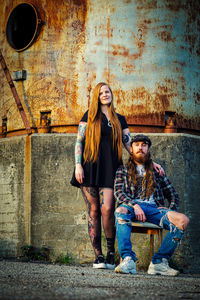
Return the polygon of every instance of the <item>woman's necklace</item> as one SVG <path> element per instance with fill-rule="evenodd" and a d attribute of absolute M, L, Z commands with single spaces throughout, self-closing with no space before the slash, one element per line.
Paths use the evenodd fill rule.
<path fill-rule="evenodd" d="M 113 127 L 112 126 L 110 122 L 110 120 L 108 120 L 108 114 L 107 113 L 102 111 L 102 112 L 105 116 L 107 120 L 107 124 L 109 127 Z"/>
<path fill-rule="evenodd" d="M 110 124 L 110 120 L 108 120 L 108 126 L 111 127 L 112 127 L 111 122 Z"/>

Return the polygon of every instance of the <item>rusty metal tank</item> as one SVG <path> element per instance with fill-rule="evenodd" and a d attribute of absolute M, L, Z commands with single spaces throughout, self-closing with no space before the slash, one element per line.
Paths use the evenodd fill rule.
<path fill-rule="evenodd" d="M 114 103 L 117 111 L 125 116 L 131 131 L 140 132 L 184 132 L 200 134 L 200 19 L 199 15 L 200 7 L 200 2 L 195 0 L 67 0 L 34 0 L 30 1 L 10 0 L 0 0 L 0 48 L 13 82 L 9 87 L 3 68 L 0 67 L 0 133 L 2 138 L 26 133 L 24 123 L 20 112 L 23 110 L 31 128 L 32 132 L 76 132 L 78 123 L 89 105 L 93 88 L 99 81 L 105 81 L 109 83 L 114 93 Z M 10 87 L 14 85 L 22 105 L 17 105 Z"/>

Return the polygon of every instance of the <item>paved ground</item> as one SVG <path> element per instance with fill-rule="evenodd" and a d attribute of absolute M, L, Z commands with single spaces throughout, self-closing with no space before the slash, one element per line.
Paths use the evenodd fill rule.
<path fill-rule="evenodd" d="M 0 300 L 45 300 L 88 299 L 126 299 L 171 299 L 200 299 L 200 275 L 182 274 L 174 278 L 166 276 L 152 276 L 140 271 L 137 275 L 117 274 L 109 270 L 95 270 L 89 265 L 59 265 L 39 263 L 19 262 L 15 261 L 3 260 L 0 263 Z"/>

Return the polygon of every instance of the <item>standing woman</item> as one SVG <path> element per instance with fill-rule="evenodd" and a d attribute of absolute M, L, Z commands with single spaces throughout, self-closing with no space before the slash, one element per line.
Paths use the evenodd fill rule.
<path fill-rule="evenodd" d="M 96 258 L 93 264 L 93 268 L 104 268 L 115 269 L 114 259 L 115 227 L 114 214 L 115 204 L 113 194 L 114 179 L 116 170 L 122 163 L 122 136 L 126 150 L 130 151 L 130 133 L 126 121 L 124 117 L 116 113 L 113 104 L 113 94 L 107 83 L 100 83 L 94 88 L 92 102 L 88 110 L 80 121 L 75 148 L 75 174 L 71 181 L 72 185 L 80 187 L 85 201 L 88 213 L 88 230 L 91 242 Z M 107 256 L 105 262 L 102 254 L 101 239 L 101 216 L 104 231 L 107 243 Z"/>
<path fill-rule="evenodd" d="M 121 115 L 116 113 L 113 104 L 113 95 L 111 89 L 108 84 L 101 82 L 96 85 L 93 92 L 92 102 L 88 110 L 83 116 L 79 124 L 76 144 L 75 147 L 75 173 L 72 178 L 71 183 L 73 186 L 80 187 L 85 201 L 88 213 L 88 230 L 91 242 L 95 255 L 95 260 L 93 264 L 93 268 L 103 268 L 114 269 L 115 266 L 114 261 L 115 225 L 114 215 L 115 203 L 113 193 L 114 179 L 117 168 L 122 164 L 122 140 L 126 149 L 130 152 L 130 133 L 125 118 Z M 106 261 L 104 261 L 104 257 L 102 253 L 101 240 L 101 217 L 107 244 L 107 252 Z"/>

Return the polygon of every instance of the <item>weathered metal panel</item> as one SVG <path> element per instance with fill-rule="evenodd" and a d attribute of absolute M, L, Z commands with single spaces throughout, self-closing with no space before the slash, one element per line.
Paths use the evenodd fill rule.
<path fill-rule="evenodd" d="M 200 6 L 199 1 L 191 0 L 118 0 L 78 0 L 58 1 L 48 0 L 36 0 L 30 1 L 38 10 L 44 23 L 36 42 L 25 51 L 18 53 L 7 44 L 5 31 L 7 18 L 14 7 L 25 1 L 13 0 L 0 1 L 0 10 L 3 16 L 0 20 L 0 45 L 10 72 L 23 69 L 27 71 L 27 79 L 22 82 L 16 82 L 16 87 L 27 116 L 32 127 L 37 127 L 41 125 L 41 112 L 50 112 L 52 131 L 68 132 L 74 130 L 84 112 L 88 107 L 91 97 L 91 89 L 100 81 L 107 81 L 113 89 L 117 111 L 125 115 L 129 124 L 135 126 L 146 126 L 150 131 L 163 130 L 165 126 L 165 112 L 175 112 L 178 129 L 200 130 L 200 58 L 199 54 L 200 38 L 200 19 L 199 14 Z M 23 124 L 1 69 L 0 71 L 0 93 L 1 97 L 0 106 L 0 121 L 6 115 L 8 131 L 23 129 Z"/>

